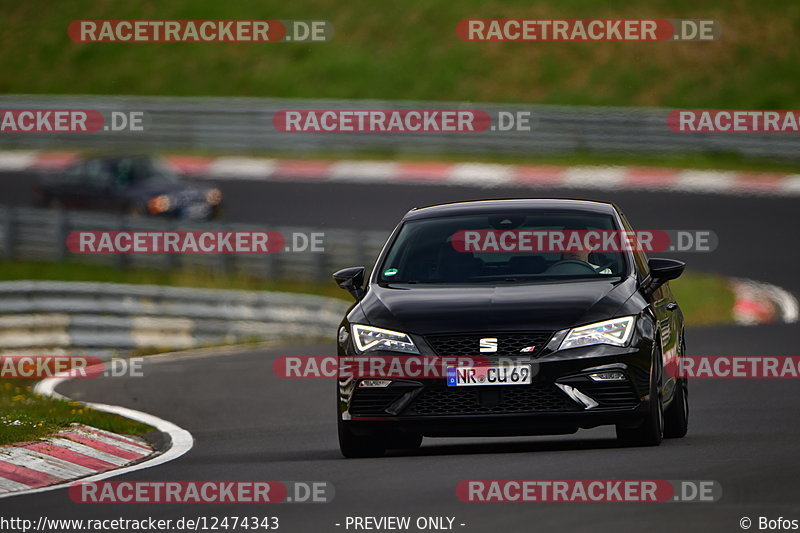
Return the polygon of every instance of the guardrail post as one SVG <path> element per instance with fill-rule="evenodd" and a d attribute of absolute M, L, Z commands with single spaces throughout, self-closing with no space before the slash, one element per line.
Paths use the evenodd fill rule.
<path fill-rule="evenodd" d="M 10 206 L 5 209 L 4 224 L 4 257 L 9 260 L 15 259 L 16 229 L 15 208 Z"/>
<path fill-rule="evenodd" d="M 128 253 L 117 253 L 116 258 L 118 267 L 122 269 L 127 269 L 130 264 L 130 259 Z M 127 224 L 125 215 L 119 215 L 117 223 L 118 231 L 126 231 Z"/>
<path fill-rule="evenodd" d="M 264 254 L 266 270 L 266 278 L 273 280 L 278 280 L 281 276 L 282 272 L 281 271 L 280 257 L 282 252 L 276 252 L 272 253 Z"/>
<path fill-rule="evenodd" d="M 167 270 L 177 270 L 181 268 L 183 262 L 182 261 L 181 254 L 175 253 L 167 253 L 166 256 Z M 179 224 L 175 221 L 173 221 L 170 226 L 170 231 L 176 231 L 180 230 Z"/>
<path fill-rule="evenodd" d="M 219 267 L 225 275 L 230 274 L 233 269 L 234 263 L 233 265 L 234 255 L 237 254 L 222 253 L 218 253 L 219 261 Z M 220 231 L 228 231 L 229 227 L 225 225 L 220 228 Z"/>
<path fill-rule="evenodd" d="M 327 254 L 328 254 L 327 250 L 320 252 L 311 252 L 313 256 L 314 260 L 314 275 L 315 281 L 320 282 L 325 282 L 327 275 Z"/>
<path fill-rule="evenodd" d="M 67 256 L 67 247 L 66 242 L 69 231 L 69 223 L 67 213 L 64 209 L 58 209 L 56 216 L 56 229 L 55 234 L 56 242 L 53 248 L 56 252 L 56 257 L 58 261 L 64 261 Z"/>

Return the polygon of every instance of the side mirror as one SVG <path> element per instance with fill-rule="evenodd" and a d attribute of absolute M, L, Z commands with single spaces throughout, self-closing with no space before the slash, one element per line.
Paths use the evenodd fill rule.
<path fill-rule="evenodd" d="M 352 267 L 341 270 L 333 274 L 333 278 L 339 287 L 348 291 L 357 301 L 364 297 L 365 291 L 364 287 L 365 271 L 367 270 L 362 266 L 360 267 Z"/>
<path fill-rule="evenodd" d="M 666 282 L 677 278 L 683 273 L 686 265 L 684 262 L 672 259 L 660 258 L 651 258 L 648 262 L 651 277 L 651 281 L 648 288 L 651 292 L 657 289 Z"/>

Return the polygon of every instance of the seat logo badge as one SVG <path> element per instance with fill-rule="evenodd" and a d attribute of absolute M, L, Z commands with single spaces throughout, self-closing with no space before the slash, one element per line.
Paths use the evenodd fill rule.
<path fill-rule="evenodd" d="M 527 346 L 529 347 L 525 347 L 520 350 L 520 353 L 525 353 L 534 352 L 536 347 L 534 346 Z"/>
<path fill-rule="evenodd" d="M 480 353 L 497 352 L 498 346 L 498 338 L 481 338 L 480 340 L 479 349 Z"/>

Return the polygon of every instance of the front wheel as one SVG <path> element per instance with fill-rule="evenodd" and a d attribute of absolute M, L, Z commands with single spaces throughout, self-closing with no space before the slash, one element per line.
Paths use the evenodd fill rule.
<path fill-rule="evenodd" d="M 356 458 L 379 457 L 383 456 L 386 450 L 384 442 L 380 436 L 374 435 L 360 435 L 354 434 L 345 422 L 339 417 L 337 421 L 339 445 L 342 455 L 347 458 Z"/>
<path fill-rule="evenodd" d="M 662 442 L 665 427 L 664 420 L 663 401 L 661 393 L 661 363 L 659 357 L 653 364 L 653 369 L 651 373 L 649 400 L 649 410 L 643 422 L 638 426 L 632 428 L 620 425 L 616 426 L 617 439 L 625 446 L 657 446 Z"/>

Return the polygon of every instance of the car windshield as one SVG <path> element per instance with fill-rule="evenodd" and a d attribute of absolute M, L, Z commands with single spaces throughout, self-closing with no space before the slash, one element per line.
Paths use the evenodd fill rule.
<path fill-rule="evenodd" d="M 590 213 L 503 213 L 421 219 L 404 223 L 379 269 L 378 281 L 382 283 L 506 283 L 553 280 L 569 280 L 604 279 L 626 275 L 628 262 L 619 241 L 621 234 L 613 216 Z"/>

